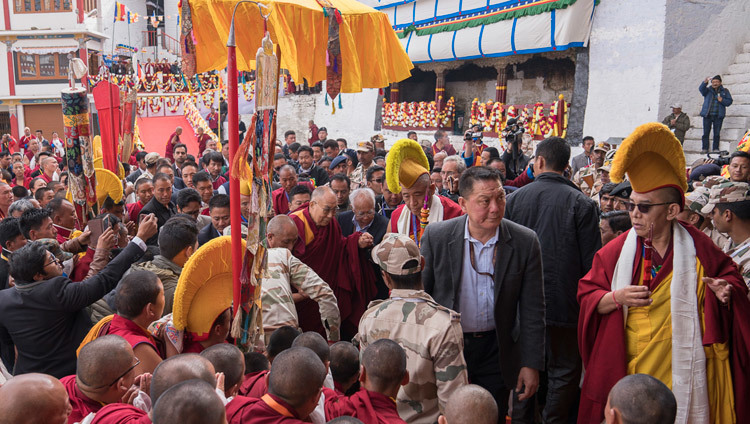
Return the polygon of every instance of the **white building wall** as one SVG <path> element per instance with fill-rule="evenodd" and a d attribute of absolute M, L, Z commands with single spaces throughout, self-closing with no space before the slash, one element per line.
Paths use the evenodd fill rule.
<path fill-rule="evenodd" d="M 10 93 L 9 81 L 8 76 L 8 60 L 7 51 L 8 49 L 5 43 L 0 43 L 0 97 L 4 96 L 8 96 Z"/>
<path fill-rule="evenodd" d="M 14 13 L 13 5 L 13 1 L 10 2 L 11 8 L 10 18 L 11 26 L 11 30 L 29 30 L 33 28 L 41 30 L 48 29 L 56 30 L 63 29 L 84 28 L 77 23 L 77 15 L 75 11 L 67 12 L 43 13 Z"/>
<path fill-rule="evenodd" d="M 111 0 L 100 0 L 101 10 L 102 33 L 109 38 L 103 42 L 103 53 L 108 55 L 112 53 L 113 44 L 124 44 L 140 48 L 144 45 L 144 37 L 143 32 L 147 30 L 146 7 L 146 2 L 142 0 L 120 0 L 119 2 L 125 5 L 133 13 L 137 13 L 139 17 L 137 22 L 128 24 L 127 22 L 123 21 L 114 22 L 115 1 Z"/>
<path fill-rule="evenodd" d="M 589 87 L 584 129 L 584 134 L 600 139 L 611 137 L 626 137 L 639 124 L 657 120 L 659 110 L 665 26 L 666 0 L 630 0 L 626 1 L 603 1 L 596 7 L 589 49 Z"/>

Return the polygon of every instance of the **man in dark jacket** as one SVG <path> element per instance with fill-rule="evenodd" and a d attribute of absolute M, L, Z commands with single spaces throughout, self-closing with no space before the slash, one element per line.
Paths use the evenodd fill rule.
<path fill-rule="evenodd" d="M 167 220 L 177 213 L 176 208 L 171 201 L 173 188 L 171 180 L 165 173 L 157 173 L 153 178 L 154 195 L 150 201 L 144 206 L 139 215 L 143 215 L 154 214 L 157 219 L 157 225 L 160 229 L 167 221 Z M 158 229 L 157 232 L 145 241 L 147 245 L 154 246 L 158 245 Z"/>
<path fill-rule="evenodd" d="M 509 395 L 513 392 L 515 417 L 516 404 L 532 397 L 538 387 L 539 371 L 544 369 L 545 323 L 544 291 L 542 281 L 542 261 L 539 241 L 532 231 L 503 218 L 505 199 L 500 172 L 493 168 L 474 166 L 464 172 L 459 183 L 460 205 L 466 215 L 448 220 L 428 224 L 421 240 L 421 251 L 425 261 L 422 276 L 425 290 L 438 303 L 461 314 L 461 325 L 464 336 L 464 352 L 469 380 L 491 392 L 503 418 L 507 410 Z"/>
<path fill-rule="evenodd" d="M 722 84 L 721 75 L 717 75 L 712 78 L 708 78 L 700 84 L 699 89 L 700 93 L 704 96 L 704 100 L 700 115 L 703 119 L 702 153 L 707 153 L 709 146 L 709 134 L 713 124 L 713 144 L 712 149 L 716 151 L 720 150 L 720 133 L 724 118 L 726 114 L 726 108 L 732 104 L 733 100 L 729 91 Z"/>
<path fill-rule="evenodd" d="M 91 322 L 85 308 L 112 290 L 125 272 L 142 254 L 147 247 L 143 241 L 156 234 L 156 217 L 148 216 L 142 220 L 135 238 L 99 274 L 76 284 L 62 274 L 62 264 L 40 242 L 32 242 L 13 253 L 10 259 L 10 272 L 17 284 L 14 288 L 0 291 L 0 341 L 3 345 L 13 343 L 19 352 L 13 375 L 35 372 L 49 374 L 59 378 L 76 373 L 76 350 L 91 326 Z M 100 244 L 107 236 L 106 231 L 100 239 Z"/>
<path fill-rule="evenodd" d="M 577 347 L 569 341 L 576 339 L 579 308 L 576 298 L 578 282 L 590 269 L 595 252 L 601 247 L 598 216 L 598 206 L 563 175 L 570 156 L 570 148 L 564 139 L 553 137 L 540 142 L 537 147 L 534 167 L 537 175 L 534 182 L 519 189 L 509 196 L 505 213 L 505 218 L 535 231 L 541 242 L 546 307 L 547 341 L 546 347 L 547 399 L 543 414 L 543 422 L 566 422 L 575 416 L 574 411 L 578 396 L 581 368 L 581 359 Z M 533 402 L 518 406 L 519 413 L 525 411 L 529 422 L 533 421 Z"/>

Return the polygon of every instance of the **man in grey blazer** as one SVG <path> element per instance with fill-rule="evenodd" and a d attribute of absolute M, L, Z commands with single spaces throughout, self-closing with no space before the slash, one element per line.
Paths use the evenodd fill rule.
<path fill-rule="evenodd" d="M 505 206 L 505 196 L 499 171 L 486 167 L 473 167 L 462 174 L 459 186 L 459 203 L 466 215 L 446 221 L 428 224 L 421 241 L 421 252 L 425 259 L 423 278 L 425 290 L 440 304 L 461 313 L 461 323 L 464 333 L 464 354 L 467 364 L 469 381 L 490 390 L 497 402 L 502 423 L 507 412 L 510 391 L 514 392 L 514 401 L 528 399 L 537 391 L 540 371 L 544 368 L 545 342 L 545 309 L 540 244 L 534 232 L 503 218 Z"/>
<path fill-rule="evenodd" d="M 594 138 L 590 136 L 585 136 L 582 141 L 582 147 L 584 150 L 582 153 L 572 158 L 570 166 L 571 166 L 571 176 L 574 176 L 580 169 L 590 165 L 593 163 L 593 150 L 595 143 Z"/>

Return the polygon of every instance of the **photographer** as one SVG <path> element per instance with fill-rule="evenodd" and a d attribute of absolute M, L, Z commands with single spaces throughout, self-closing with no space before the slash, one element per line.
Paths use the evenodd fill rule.
<path fill-rule="evenodd" d="M 506 178 L 511 180 L 516 178 L 521 175 L 526 168 L 530 160 L 528 156 L 524 155 L 521 147 L 522 143 L 522 136 L 524 129 L 515 118 L 510 118 L 507 122 L 505 130 L 503 132 L 504 137 L 509 147 L 500 158 L 506 164 Z"/>
<path fill-rule="evenodd" d="M 700 115 L 703 119 L 702 153 L 707 153 L 709 148 L 709 136 L 711 129 L 713 125 L 713 151 L 720 151 L 720 133 L 726 112 L 726 108 L 732 104 L 733 100 L 729 92 L 722 84 L 721 75 L 717 75 L 712 78 L 707 78 L 700 84 L 699 89 L 700 93 L 704 96 L 704 100 Z"/>
<path fill-rule="evenodd" d="M 479 124 L 472 126 L 471 130 L 467 131 L 464 136 L 464 148 L 461 155 L 465 162 L 467 167 L 476 166 L 481 166 L 481 155 L 487 145 L 484 145 L 482 140 L 483 134 Z"/>

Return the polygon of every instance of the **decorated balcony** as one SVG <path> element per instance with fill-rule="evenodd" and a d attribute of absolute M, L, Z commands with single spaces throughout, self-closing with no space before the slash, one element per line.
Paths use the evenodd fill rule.
<path fill-rule="evenodd" d="M 408 130 L 424 130 L 431 131 L 443 128 L 450 128 L 453 126 L 455 101 L 452 96 L 439 111 L 438 105 L 435 101 L 425 102 L 388 102 L 384 99 L 382 110 L 382 122 L 384 128 L 403 131 Z"/>
<path fill-rule="evenodd" d="M 524 128 L 526 133 L 538 138 L 546 138 L 552 136 L 565 137 L 568 125 L 569 105 L 561 94 L 557 102 L 549 104 L 539 103 L 531 104 L 510 105 L 499 102 L 488 101 L 483 103 L 475 98 L 472 102 L 469 122 L 471 126 L 479 124 L 485 136 L 492 137 L 498 137 L 504 131 L 508 119 L 516 118 Z"/>

